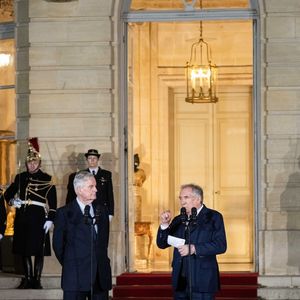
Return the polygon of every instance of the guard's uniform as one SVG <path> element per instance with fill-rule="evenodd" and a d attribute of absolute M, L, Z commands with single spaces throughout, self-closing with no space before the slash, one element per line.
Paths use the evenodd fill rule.
<path fill-rule="evenodd" d="M 17 289 L 42 289 L 41 278 L 44 262 L 44 256 L 51 255 L 49 232 L 54 220 L 57 204 L 56 188 L 51 182 L 51 176 L 45 173 L 40 170 L 41 162 L 41 156 L 39 152 L 38 138 L 32 138 L 28 140 L 28 151 L 25 164 L 27 171 L 16 175 L 14 182 L 8 187 L 4 195 L 8 204 L 16 208 L 16 215 L 14 220 L 13 253 L 21 256 L 25 275 Z M 31 257 L 34 256 L 34 265 Z"/>
<path fill-rule="evenodd" d="M 5 205 L 3 197 L 3 191 L 0 187 L 0 234 L 4 235 L 6 227 L 6 220 L 7 218 Z"/>
<path fill-rule="evenodd" d="M 21 207 L 16 209 L 16 215 L 14 223 L 13 253 L 25 256 L 47 256 L 51 255 L 49 232 L 45 235 L 44 224 L 46 220 L 54 221 L 57 204 L 56 188 L 51 181 L 51 176 L 43 172 L 40 169 L 35 173 L 24 172 L 16 175 L 14 182 L 8 187 L 4 194 L 5 199 L 7 202 L 19 193 L 19 197 L 22 201 Z"/>

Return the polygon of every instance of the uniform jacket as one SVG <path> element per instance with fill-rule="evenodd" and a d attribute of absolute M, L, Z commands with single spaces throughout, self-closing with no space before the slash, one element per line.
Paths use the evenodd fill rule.
<path fill-rule="evenodd" d="M 7 217 L 5 205 L 3 195 L 1 189 L 0 194 L 0 234 L 4 235 L 6 227 L 6 221 Z"/>
<path fill-rule="evenodd" d="M 4 194 L 4 197 L 7 202 L 11 199 L 18 195 L 21 200 L 30 200 L 47 204 L 47 209 L 41 206 L 33 205 L 22 205 L 21 208 L 17 208 L 14 223 L 13 253 L 27 256 L 36 255 L 51 255 L 49 232 L 45 235 L 43 227 L 46 220 L 54 220 L 57 204 L 56 188 L 51 181 L 51 176 L 39 170 L 35 173 L 23 172 L 16 175 L 14 181 L 7 189 Z"/>
<path fill-rule="evenodd" d="M 158 247 L 163 249 L 169 247 L 167 240 L 169 234 L 179 238 L 185 238 L 187 245 L 190 236 L 190 243 L 195 245 L 196 255 L 191 255 L 191 272 L 188 269 L 189 264 L 188 260 L 190 256 L 181 257 L 176 247 L 174 248 L 172 266 L 172 285 L 175 290 L 178 286 L 180 277 L 184 267 L 186 277 L 189 278 L 190 273 L 191 273 L 192 283 L 192 292 L 201 293 L 201 292 L 214 293 L 218 290 L 220 285 L 218 263 L 217 265 L 216 255 L 225 252 L 227 247 L 225 231 L 222 215 L 218 212 L 203 206 L 200 212 L 197 216 L 195 224 L 192 224 L 188 227 L 182 223 L 180 216 L 175 217 L 168 228 L 163 230 L 159 227 L 157 235 L 157 243 Z"/>
<path fill-rule="evenodd" d="M 112 176 L 110 171 L 98 167 L 98 171 L 95 175 L 96 183 L 97 190 L 96 199 L 100 204 L 106 207 L 109 215 L 114 215 L 114 200 L 112 180 Z M 66 204 L 75 199 L 76 199 L 76 194 L 74 190 L 73 181 L 76 174 L 76 172 L 70 174 L 67 189 L 68 190 L 66 200 Z M 89 172 L 89 169 L 84 170 Z"/>
<path fill-rule="evenodd" d="M 109 219 L 104 207 L 100 205 L 100 211 L 99 224 L 97 225 L 98 231 L 96 238 L 91 231 L 91 225 L 86 224 L 84 216 L 76 200 L 74 200 L 65 206 L 58 209 L 54 224 L 53 241 L 53 248 L 56 256 L 62 266 L 62 271 L 61 286 L 64 291 L 89 291 L 91 288 L 91 282 L 94 283 L 96 279 L 103 290 L 110 290 L 112 285 L 110 261 L 107 254 L 109 229 Z M 95 211 L 96 204 L 94 200 L 93 206 Z M 91 270 L 91 259 L 92 261 L 92 273 Z"/>

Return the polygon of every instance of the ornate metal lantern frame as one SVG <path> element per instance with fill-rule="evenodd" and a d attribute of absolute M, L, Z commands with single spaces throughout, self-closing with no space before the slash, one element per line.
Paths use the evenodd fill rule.
<path fill-rule="evenodd" d="M 200 37 L 198 41 L 192 44 L 191 49 L 190 56 L 190 60 L 186 64 L 186 75 L 187 95 L 184 101 L 191 103 L 215 103 L 218 101 L 217 92 L 217 66 L 212 63 L 212 57 L 211 50 L 208 43 L 204 40 L 202 35 L 203 31 L 203 25 L 201 20 L 200 23 Z M 200 1 L 200 6 L 202 10 L 202 1 Z"/>

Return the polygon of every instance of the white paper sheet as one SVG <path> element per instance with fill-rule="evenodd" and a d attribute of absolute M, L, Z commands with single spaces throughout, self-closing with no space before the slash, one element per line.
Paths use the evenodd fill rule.
<path fill-rule="evenodd" d="M 179 238 L 169 235 L 168 234 L 168 238 L 167 240 L 168 244 L 177 248 L 180 246 L 181 246 L 185 244 L 185 239 Z"/>

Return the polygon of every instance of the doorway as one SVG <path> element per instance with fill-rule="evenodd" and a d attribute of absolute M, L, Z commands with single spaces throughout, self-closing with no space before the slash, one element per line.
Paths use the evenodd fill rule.
<path fill-rule="evenodd" d="M 204 202 L 208 207 L 219 210 L 224 216 L 228 242 L 228 249 L 226 254 L 219 257 L 220 269 L 224 271 L 253 271 L 254 202 L 253 195 L 253 109 L 252 105 L 253 83 L 253 64 L 252 21 L 245 20 L 209 21 L 203 22 L 204 33 L 213 49 L 214 58 L 219 70 L 218 85 L 218 95 L 219 99 L 218 103 L 193 104 L 185 102 L 186 83 L 184 65 L 189 53 L 190 44 L 197 38 L 199 22 L 156 22 L 128 23 L 128 113 L 129 151 L 132 155 L 129 164 L 129 197 L 128 201 L 129 221 L 129 254 L 131 271 L 169 271 L 172 252 L 158 249 L 155 244 L 155 236 L 159 220 L 159 213 L 164 209 L 169 208 L 175 216 L 179 211 L 177 196 L 180 184 L 192 182 L 204 187 Z M 134 156 L 139 158 L 134 171 Z"/>
<path fill-rule="evenodd" d="M 223 214 L 227 231 L 228 245 L 227 253 L 219 257 L 220 267 L 222 271 L 253 271 L 253 212 L 254 208 L 253 189 L 253 147 L 252 100 L 253 86 L 252 25 L 251 21 L 208 21 L 203 23 L 207 36 L 212 36 L 211 42 L 215 59 L 222 62 L 219 66 L 218 102 L 214 104 L 193 104 L 185 102 L 185 79 L 184 64 L 191 41 L 197 37 L 197 22 L 181 23 L 154 23 L 149 22 L 129 24 L 128 37 L 129 83 L 129 132 L 131 133 L 132 157 L 138 156 L 138 164 L 135 171 L 131 171 L 132 178 L 128 204 L 130 213 L 129 224 L 131 228 L 130 255 L 132 263 L 131 268 L 136 271 L 157 271 L 170 269 L 171 251 L 162 251 L 155 246 L 155 236 L 159 220 L 159 212 L 169 207 L 175 216 L 179 211 L 177 196 L 180 184 L 192 182 L 203 186 L 205 197 L 204 201 L 207 206 L 218 210 Z"/>

